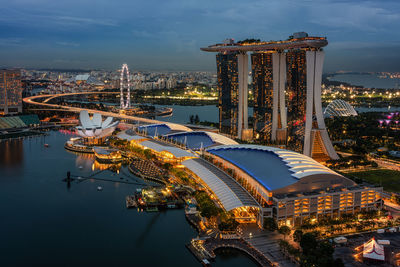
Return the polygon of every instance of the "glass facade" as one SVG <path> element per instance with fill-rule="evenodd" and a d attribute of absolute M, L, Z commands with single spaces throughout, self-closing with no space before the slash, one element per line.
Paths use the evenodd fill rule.
<path fill-rule="evenodd" d="M 237 53 L 220 53 L 216 55 L 217 69 L 217 84 L 219 96 L 219 101 L 218 105 L 219 111 L 219 128 L 220 132 L 228 135 L 237 136 L 238 132 L 238 91 L 239 87 L 238 80 L 238 68 Z"/>
<path fill-rule="evenodd" d="M 251 54 L 252 74 L 252 78 L 254 101 L 254 110 L 253 114 L 254 122 L 253 126 L 255 138 L 264 143 L 270 143 L 271 139 L 272 118 L 273 102 L 273 80 L 272 57 L 272 53 L 265 53 L 261 52 Z"/>
<path fill-rule="evenodd" d="M 5 114 L 22 112 L 22 93 L 21 74 L 19 70 L 0 70 L 0 114 L 6 115 Z"/>
<path fill-rule="evenodd" d="M 286 105 L 287 107 L 287 148 L 294 151 L 301 153 L 303 152 L 305 125 L 306 115 L 307 83 L 306 50 L 289 50 L 287 53 L 286 63 L 287 67 Z"/>

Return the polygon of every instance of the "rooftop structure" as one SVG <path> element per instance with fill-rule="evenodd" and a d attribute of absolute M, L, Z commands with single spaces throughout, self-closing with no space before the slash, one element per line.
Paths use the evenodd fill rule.
<path fill-rule="evenodd" d="M 89 117 L 88 111 L 82 110 L 79 117 L 80 122 L 80 126 L 75 127 L 79 136 L 86 138 L 101 138 L 106 137 L 111 135 L 118 125 L 119 121 L 114 122 L 112 117 L 106 118 L 103 122 L 101 114 L 94 113 L 92 118 Z"/>
<path fill-rule="evenodd" d="M 324 47 L 329 43 L 325 37 L 316 37 L 300 36 L 295 33 L 290 39 L 283 41 L 255 41 L 219 44 L 211 45 L 207 47 L 201 48 L 202 51 L 213 52 L 244 52 L 267 51 L 279 51 L 289 49 L 313 48 L 318 49 Z"/>
<path fill-rule="evenodd" d="M 187 147 L 193 150 L 198 150 L 217 145 L 223 145 L 221 144 L 228 145 L 237 144 L 237 142 L 229 138 L 219 134 L 211 132 L 201 131 L 193 131 L 191 132 L 181 132 L 165 135 L 165 137 L 176 142 L 183 144 Z"/>
<path fill-rule="evenodd" d="M 255 145 L 231 145 L 229 146 L 220 146 L 207 149 L 208 152 L 221 158 L 237 166 L 255 179 L 264 187 L 270 191 L 275 192 L 302 192 L 309 185 L 308 190 L 324 189 L 328 187 L 343 186 L 344 183 L 348 186 L 353 186 L 354 182 L 340 175 L 307 156 L 292 151 L 271 147 Z"/>
<path fill-rule="evenodd" d="M 174 132 L 182 132 L 180 131 L 190 132 L 193 130 L 183 125 L 172 123 L 158 123 L 156 124 L 152 124 L 142 125 L 137 127 L 136 130 L 149 136 L 159 136 L 168 134 Z"/>
<path fill-rule="evenodd" d="M 349 103 L 345 101 L 340 99 L 337 99 L 328 104 L 324 111 L 324 115 L 328 117 L 343 117 L 356 116 L 358 115 L 356 111 Z"/>
<path fill-rule="evenodd" d="M 235 181 L 225 173 L 214 166 L 207 162 L 202 159 L 188 159 L 190 160 L 183 161 L 182 164 L 198 176 L 217 197 L 222 204 L 225 210 L 230 211 L 237 208 L 246 207 L 258 207 L 258 204 L 248 192 Z"/>

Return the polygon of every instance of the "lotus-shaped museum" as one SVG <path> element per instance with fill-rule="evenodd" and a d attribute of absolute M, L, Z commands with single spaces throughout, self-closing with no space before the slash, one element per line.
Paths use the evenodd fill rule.
<path fill-rule="evenodd" d="M 118 125 L 120 121 L 113 121 L 112 117 L 106 118 L 103 122 L 101 114 L 94 113 L 91 119 L 87 111 L 81 111 L 79 118 L 80 122 L 80 126 L 77 126 L 76 129 L 77 133 L 82 137 L 87 138 L 101 138 L 106 137 L 111 135 Z"/>

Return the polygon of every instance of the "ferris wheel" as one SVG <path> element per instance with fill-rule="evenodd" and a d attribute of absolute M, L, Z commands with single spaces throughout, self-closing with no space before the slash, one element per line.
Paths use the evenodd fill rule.
<path fill-rule="evenodd" d="M 131 107 L 130 94 L 130 76 L 128 66 L 127 64 L 123 64 L 122 66 L 120 80 L 120 108 L 123 109 L 129 108 Z M 127 91 L 126 99 L 124 99 L 124 91 Z"/>

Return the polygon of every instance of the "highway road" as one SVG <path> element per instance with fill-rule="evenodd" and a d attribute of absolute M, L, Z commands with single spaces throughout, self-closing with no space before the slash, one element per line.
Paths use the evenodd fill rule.
<path fill-rule="evenodd" d="M 51 94 L 34 96 L 27 97 L 22 100 L 28 104 L 48 107 L 57 109 L 61 111 L 67 111 L 72 112 L 79 113 L 84 110 L 88 111 L 88 113 L 92 114 L 96 113 L 100 114 L 105 117 L 114 117 L 114 118 L 136 121 L 141 123 L 150 124 L 166 124 L 173 130 L 188 131 L 192 131 L 191 129 L 185 126 L 179 124 L 161 121 L 145 118 L 116 113 L 111 112 L 85 108 L 73 107 L 61 105 L 48 103 L 49 100 L 59 97 L 69 96 L 76 95 L 101 94 L 117 94 L 120 92 L 82 92 L 78 93 Z M 43 101 L 39 101 L 40 98 Z"/>

